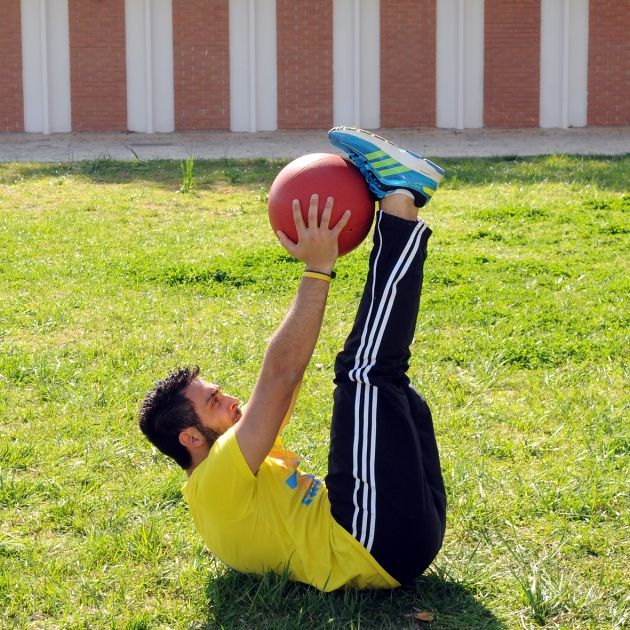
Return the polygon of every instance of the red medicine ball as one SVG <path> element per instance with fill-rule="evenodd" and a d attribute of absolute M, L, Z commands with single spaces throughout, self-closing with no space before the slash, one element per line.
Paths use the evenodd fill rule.
<path fill-rule="evenodd" d="M 304 220 L 308 224 L 308 211 L 312 194 L 317 193 L 319 197 L 318 219 L 321 219 L 326 200 L 330 195 L 335 199 L 330 223 L 330 227 L 334 226 L 348 208 L 352 213 L 348 223 L 340 234 L 339 241 L 339 256 L 344 255 L 356 248 L 369 233 L 375 213 L 375 204 L 370 198 L 368 186 L 358 168 L 348 160 L 333 154 L 317 153 L 303 156 L 293 161 L 283 168 L 274 180 L 269 193 L 268 205 L 269 219 L 274 232 L 281 230 L 294 242 L 298 241 L 297 231 L 293 218 L 292 203 L 294 199 L 299 199 Z"/>

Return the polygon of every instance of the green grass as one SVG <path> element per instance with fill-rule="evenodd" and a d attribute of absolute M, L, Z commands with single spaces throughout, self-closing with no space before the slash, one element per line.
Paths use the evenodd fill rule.
<path fill-rule="evenodd" d="M 413 585 L 390 592 L 340 592 L 326 595 L 276 576 L 257 578 L 234 574 L 204 550 L 179 491 L 186 476 L 141 439 L 135 417 L 138 402 L 151 383 L 175 366 L 198 363 L 206 376 L 245 400 L 253 387 L 266 342 L 282 318 L 303 269 L 281 250 L 268 225 L 265 209 L 270 182 L 283 164 L 275 161 L 195 160 L 194 189 L 183 195 L 180 163 L 164 161 L 122 163 L 104 159 L 78 164 L 0 164 L 0 628 L 413 628 L 416 609 L 434 612 L 433 629 L 565 628 L 618 629 L 630 626 L 630 387 L 629 335 L 630 323 L 630 157 L 560 157 L 481 160 L 441 160 L 449 176 L 423 215 L 433 229 L 411 375 L 433 408 L 449 500 L 448 527 L 444 548 L 428 574 Z M 316 474 L 325 474 L 334 357 L 351 325 L 369 252 L 367 244 L 339 262 L 325 322 L 286 441 Z"/>

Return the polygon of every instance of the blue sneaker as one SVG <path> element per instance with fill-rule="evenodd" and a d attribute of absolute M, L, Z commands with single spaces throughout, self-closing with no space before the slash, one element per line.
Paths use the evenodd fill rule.
<path fill-rule="evenodd" d="M 387 140 L 371 133 L 354 127 L 341 127 L 333 127 L 329 132 L 329 139 L 332 144 L 346 152 L 364 176 L 374 197 L 381 199 L 390 191 L 401 188 L 408 190 L 414 195 L 415 205 L 420 208 L 425 205 L 436 191 L 445 171 L 435 164 L 409 151 L 404 150 Z"/>

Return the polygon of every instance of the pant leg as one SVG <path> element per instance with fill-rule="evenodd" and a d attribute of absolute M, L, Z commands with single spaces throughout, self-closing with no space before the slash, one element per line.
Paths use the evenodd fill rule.
<path fill-rule="evenodd" d="M 353 328 L 342 351 L 337 357 L 329 468 L 326 480 L 334 518 L 368 550 L 385 570 L 402 583 L 422 573 L 432 561 L 441 546 L 445 524 L 445 495 L 430 411 L 426 403 L 410 385 L 406 374 L 419 306 L 427 241 L 431 232 L 422 222 L 410 222 L 381 212 L 378 216 L 367 281 Z"/>

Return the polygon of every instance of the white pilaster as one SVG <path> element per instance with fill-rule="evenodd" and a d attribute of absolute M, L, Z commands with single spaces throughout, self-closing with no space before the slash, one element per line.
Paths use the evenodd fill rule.
<path fill-rule="evenodd" d="M 447 128 L 477 128 L 483 126 L 484 17 L 484 0 L 437 0 L 437 30 L 436 89 L 437 126 Z"/>
<path fill-rule="evenodd" d="M 351 125 L 367 128 L 378 128 L 380 124 L 380 0 L 333 0 L 333 117 L 335 125 Z"/>
<path fill-rule="evenodd" d="M 257 111 L 256 58 L 256 0 L 249 0 L 248 5 L 249 44 L 249 55 L 248 66 L 250 70 L 249 75 L 249 119 L 250 131 L 256 132 L 258 127 L 257 122 Z"/>
<path fill-rule="evenodd" d="M 542 0 L 541 9 L 541 51 L 540 55 L 541 71 L 540 98 L 540 126 L 546 128 L 562 128 L 587 126 L 588 24 L 589 0 Z"/>
<path fill-rule="evenodd" d="M 356 121 L 355 125 L 361 127 L 361 63 L 361 9 L 360 0 L 353 0 L 353 80 L 354 78 L 353 94 L 357 96 L 354 99 L 353 116 Z"/>
<path fill-rule="evenodd" d="M 229 0 L 230 96 L 231 131 L 267 131 L 277 129 L 277 55 L 276 32 L 276 0 Z"/>
<path fill-rule="evenodd" d="M 589 17 L 589 0 L 571 0 L 571 9 L 569 19 L 569 28 L 570 36 L 568 57 L 570 61 L 568 69 L 568 124 L 573 127 L 587 127 L 588 63 Z"/>
<path fill-rule="evenodd" d="M 71 102 L 68 0 L 21 0 L 22 51 L 25 131 L 49 133 L 71 131 Z"/>
<path fill-rule="evenodd" d="M 172 0 L 125 0 L 126 53 L 128 128 L 132 131 L 149 133 L 174 131 L 174 96 Z"/>
<path fill-rule="evenodd" d="M 152 19 L 151 0 L 144 0 L 144 42 L 145 54 L 144 58 L 145 62 L 145 92 L 146 96 L 145 100 L 146 110 L 146 133 L 154 133 L 153 112 L 153 93 L 152 76 L 153 72 L 152 65 L 153 58 L 152 49 Z"/>
<path fill-rule="evenodd" d="M 40 0 L 40 18 L 41 66 L 42 70 L 41 74 L 42 86 L 42 130 L 44 134 L 50 134 L 49 109 L 48 72 L 48 50 L 47 33 L 48 29 L 47 20 L 47 11 L 46 0 Z"/>

